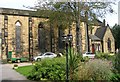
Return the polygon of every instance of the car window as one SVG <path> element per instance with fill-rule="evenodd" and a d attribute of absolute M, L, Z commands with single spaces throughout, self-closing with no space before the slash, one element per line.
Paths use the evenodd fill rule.
<path fill-rule="evenodd" d="M 46 53 L 48 54 L 44 54 L 47 55 L 53 55 L 49 53 Z"/>

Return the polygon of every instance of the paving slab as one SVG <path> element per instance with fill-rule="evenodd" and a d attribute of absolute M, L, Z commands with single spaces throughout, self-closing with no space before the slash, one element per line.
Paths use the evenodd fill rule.
<path fill-rule="evenodd" d="M 0 64 L 0 81 L 4 82 L 15 81 L 20 81 L 21 80 L 23 82 L 24 81 L 28 81 L 26 77 L 20 74 L 13 69 L 12 69 L 14 65 L 14 64 L 18 64 L 18 66 L 21 66 L 32 65 L 32 63 L 14 63 L 12 64 Z"/>

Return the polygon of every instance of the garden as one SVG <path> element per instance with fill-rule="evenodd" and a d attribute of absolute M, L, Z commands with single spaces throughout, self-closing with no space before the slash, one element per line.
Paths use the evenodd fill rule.
<path fill-rule="evenodd" d="M 68 52 L 69 56 L 69 80 L 88 81 L 94 82 L 97 81 L 106 81 L 119 82 L 120 78 L 120 54 L 116 54 L 112 56 L 106 53 L 103 53 L 97 52 L 95 57 L 94 59 L 90 59 L 86 57 L 87 58 L 82 58 L 80 54 L 77 53 L 73 50 L 72 49 L 70 53 L 70 51 Z M 66 80 L 66 60 L 65 56 L 61 57 L 60 57 L 52 59 L 45 59 L 38 62 L 33 62 L 33 65 L 21 67 L 18 67 L 18 69 L 14 69 L 18 72 L 22 74 L 27 77 L 27 79 L 36 81 L 45 80 Z"/>

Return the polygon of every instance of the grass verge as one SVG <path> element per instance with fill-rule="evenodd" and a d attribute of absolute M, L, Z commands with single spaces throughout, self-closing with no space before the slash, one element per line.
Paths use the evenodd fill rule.
<path fill-rule="evenodd" d="M 32 69 L 33 65 L 28 65 L 30 66 L 26 66 L 18 67 L 18 69 L 15 69 L 16 71 L 25 76 L 27 76 Z"/>

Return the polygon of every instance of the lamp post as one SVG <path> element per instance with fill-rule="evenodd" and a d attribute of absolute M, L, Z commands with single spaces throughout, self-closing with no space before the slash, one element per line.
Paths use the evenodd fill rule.
<path fill-rule="evenodd" d="M 70 33 L 67 35 L 63 35 L 62 37 L 62 41 L 65 42 L 66 48 L 66 81 L 68 81 L 68 75 L 69 77 L 68 72 L 69 68 L 68 67 L 68 47 L 69 45 L 71 49 L 71 42 L 73 38 L 73 37 Z M 71 52 L 71 51 L 70 50 L 70 52 Z"/>

